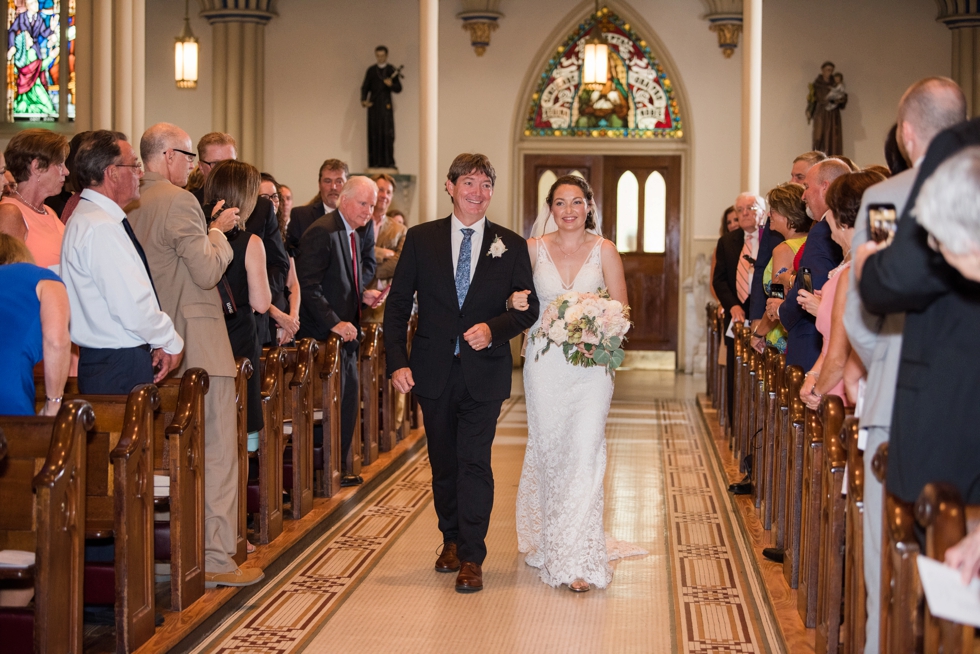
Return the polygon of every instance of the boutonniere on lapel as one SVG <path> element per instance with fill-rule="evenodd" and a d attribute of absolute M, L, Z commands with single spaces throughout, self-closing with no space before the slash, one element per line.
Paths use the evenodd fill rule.
<path fill-rule="evenodd" d="M 487 256 L 491 256 L 494 258 L 500 258 L 507 250 L 499 235 L 495 235 L 495 237 L 491 244 L 487 253 Z"/>

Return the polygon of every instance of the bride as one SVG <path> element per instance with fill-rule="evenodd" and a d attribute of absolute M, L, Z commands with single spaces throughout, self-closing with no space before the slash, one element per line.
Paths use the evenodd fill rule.
<path fill-rule="evenodd" d="M 603 483 L 606 461 L 605 425 L 613 392 L 613 376 L 602 366 L 585 368 L 567 363 L 560 347 L 553 347 L 541 354 L 546 342 L 540 338 L 528 340 L 524 376 L 528 421 L 528 441 L 519 488 L 516 512 L 519 550 L 526 554 L 525 563 L 539 569 L 541 579 L 552 587 L 566 584 L 574 592 L 586 592 L 593 586 L 605 588 L 613 577 L 603 526 Z M 571 291 L 594 293 L 604 287 L 612 298 L 627 306 L 626 284 L 621 260 L 615 245 L 601 236 L 591 187 L 577 176 L 562 176 L 553 184 L 547 197 L 548 212 L 536 223 L 534 233 L 547 232 L 528 240 L 534 283 L 542 311 L 558 296 Z M 526 310 L 526 290 L 514 294 L 509 301 L 515 309 Z M 541 316 L 528 333 L 533 334 L 540 325 Z"/>

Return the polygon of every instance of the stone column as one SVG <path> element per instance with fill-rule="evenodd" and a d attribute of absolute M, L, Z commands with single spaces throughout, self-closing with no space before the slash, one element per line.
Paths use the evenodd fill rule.
<path fill-rule="evenodd" d="M 980 110 L 980 8 L 977 3 L 963 2 L 959 0 L 936 0 L 939 7 L 938 21 L 946 25 L 952 32 L 951 76 L 961 87 L 967 99 L 967 116 L 975 116 Z"/>
<path fill-rule="evenodd" d="M 744 13 L 744 37 L 742 88 L 742 131 L 741 190 L 759 194 L 761 153 L 761 114 L 762 0 L 745 0 L 743 7 Z"/>
<path fill-rule="evenodd" d="M 145 125 L 145 0 L 88 0 L 76 6 L 81 22 L 91 23 L 78 33 L 80 41 L 75 44 L 81 59 L 75 74 L 79 91 L 76 109 L 76 130 L 111 129 L 125 133 L 137 146 Z"/>
<path fill-rule="evenodd" d="M 263 164 L 264 122 L 264 28 L 276 15 L 276 0 L 201 0 L 201 16 L 207 19 L 213 30 L 212 69 L 213 73 L 212 130 L 230 133 L 238 142 L 238 157 L 262 169 Z"/>
<path fill-rule="evenodd" d="M 438 0 L 420 0 L 420 170 L 419 174 L 420 222 L 436 219 L 440 177 L 438 173 L 438 13 Z"/>

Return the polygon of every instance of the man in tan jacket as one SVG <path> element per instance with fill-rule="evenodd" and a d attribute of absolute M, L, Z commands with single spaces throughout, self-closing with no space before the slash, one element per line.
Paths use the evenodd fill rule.
<path fill-rule="evenodd" d="M 162 308 L 170 317 L 185 342 L 185 354 L 178 375 L 193 367 L 205 368 L 210 378 L 210 388 L 205 398 L 205 586 L 211 588 L 219 585 L 244 586 L 260 581 L 264 576 L 260 568 L 239 568 L 232 559 L 236 551 L 238 505 L 237 414 L 235 400 L 235 363 L 227 332 L 217 285 L 234 255 L 223 232 L 231 229 L 237 219 L 238 209 L 225 209 L 209 227 L 200 205 L 191 193 L 183 189 L 194 162 L 190 136 L 174 124 L 161 123 L 148 128 L 140 142 L 140 153 L 147 171 L 142 181 L 139 201 L 129 207 L 129 219 L 146 255 Z"/>

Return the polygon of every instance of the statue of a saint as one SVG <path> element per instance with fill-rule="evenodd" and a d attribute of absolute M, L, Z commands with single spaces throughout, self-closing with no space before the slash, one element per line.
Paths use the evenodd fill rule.
<path fill-rule="evenodd" d="M 402 89 L 400 78 L 402 67 L 396 68 L 387 62 L 388 48 L 382 45 L 374 49 L 377 63 L 367 70 L 361 89 L 361 104 L 368 109 L 368 154 L 369 168 L 396 168 L 393 151 L 394 135 L 394 121 L 392 105 L 392 93 L 400 93 Z"/>
<path fill-rule="evenodd" d="M 821 73 L 809 87 L 806 112 L 808 123 L 813 123 L 812 142 L 812 149 L 821 151 L 830 156 L 843 155 L 841 119 L 841 110 L 845 108 L 848 98 L 843 81 L 843 75 L 835 72 L 835 65 L 828 60 L 821 67 Z"/>

